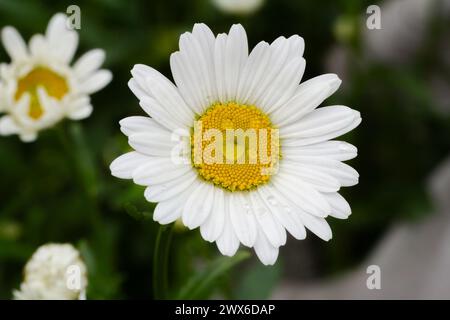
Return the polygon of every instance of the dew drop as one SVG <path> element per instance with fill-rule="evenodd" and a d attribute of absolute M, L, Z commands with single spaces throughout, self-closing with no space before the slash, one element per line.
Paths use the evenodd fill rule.
<path fill-rule="evenodd" d="M 274 196 L 269 196 L 267 197 L 267 201 L 268 201 L 270 205 L 275 206 L 278 204 L 278 203 Z"/>

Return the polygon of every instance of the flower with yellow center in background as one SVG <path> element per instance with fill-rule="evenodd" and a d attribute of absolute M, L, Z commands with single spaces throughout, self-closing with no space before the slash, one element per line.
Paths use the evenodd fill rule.
<path fill-rule="evenodd" d="M 69 66 L 78 45 L 78 34 L 66 25 L 66 16 L 62 14 L 55 14 L 49 22 L 45 35 L 34 35 L 27 46 L 18 32 L 12 27 L 4 27 L 1 34 L 3 44 L 12 61 L 8 64 L 0 64 L 0 112 L 6 113 L 0 120 L 0 135 L 18 134 L 23 141 L 31 141 L 35 140 L 39 131 L 52 126 L 66 117 L 74 120 L 78 120 L 88 117 L 92 111 L 89 95 L 101 89 L 109 83 L 112 77 L 109 70 L 99 70 L 105 58 L 104 51 L 99 49 L 92 50 L 83 55 L 73 66 Z"/>
<path fill-rule="evenodd" d="M 234 255 L 240 244 L 253 248 L 261 261 L 266 265 L 275 264 L 280 246 L 285 244 L 288 232 L 297 239 L 304 239 L 306 235 L 305 227 L 324 240 L 331 240 L 331 230 L 325 219 L 328 216 L 344 219 L 351 215 L 350 206 L 338 192 L 342 186 L 352 186 L 358 183 L 358 172 L 342 162 L 353 158 L 357 155 L 356 147 L 344 142 L 331 140 L 355 128 L 361 121 L 360 113 L 345 106 L 318 107 L 323 101 L 337 90 L 341 81 L 334 73 L 318 76 L 300 84 L 305 67 L 303 39 L 296 35 L 289 38 L 280 37 L 270 44 L 261 41 L 249 54 L 246 33 L 241 25 L 233 25 L 228 34 L 214 35 L 205 24 L 195 24 L 192 33 L 182 34 L 179 43 L 180 50 L 171 55 L 170 63 L 175 85 L 153 68 L 143 65 L 134 66 L 129 86 L 140 102 L 140 106 L 150 117 L 134 116 L 123 119 L 120 123 L 122 132 L 128 137 L 130 146 L 135 150 L 118 157 L 110 166 L 113 175 L 120 178 L 133 179 L 135 183 L 147 187 L 144 194 L 148 201 L 158 203 L 154 212 L 154 220 L 166 225 L 180 219 L 190 230 L 199 227 L 203 239 L 216 243 L 222 254 L 230 256 Z"/>

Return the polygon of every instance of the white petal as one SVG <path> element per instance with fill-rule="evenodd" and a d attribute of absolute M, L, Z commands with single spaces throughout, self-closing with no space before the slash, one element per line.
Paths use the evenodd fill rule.
<path fill-rule="evenodd" d="M 313 187 L 318 191 L 323 192 L 334 192 L 340 190 L 340 184 L 338 180 L 332 176 L 321 171 L 313 168 L 309 166 L 303 166 L 291 161 L 285 158 L 281 165 L 283 170 L 279 170 L 294 177 L 299 179 L 301 181 L 309 184 Z"/>
<path fill-rule="evenodd" d="M 130 116 L 119 121 L 120 126 L 120 130 L 127 136 L 137 133 L 151 132 L 158 131 L 162 131 L 168 135 L 171 133 L 168 131 L 153 119 L 148 117 L 140 116 Z"/>
<path fill-rule="evenodd" d="M 47 44 L 44 37 L 39 34 L 35 34 L 37 35 L 33 35 L 29 42 L 29 46 L 31 54 L 35 57 L 41 58 L 44 57 L 48 49 Z"/>
<path fill-rule="evenodd" d="M 297 122 L 293 124 L 280 128 L 280 137 L 285 138 L 301 138 L 318 136 L 322 136 L 335 131 L 346 127 L 357 117 L 359 117 L 359 112 L 356 111 L 344 106 L 331 106 L 327 107 L 323 107 L 313 111 Z"/>
<path fill-rule="evenodd" d="M 281 71 L 294 59 L 300 59 L 302 54 L 300 37 L 292 37 L 288 39 L 279 36 L 270 46 L 270 57 L 268 62 L 263 66 L 264 70 L 264 75 L 261 79 L 257 78 L 255 80 L 259 81 L 257 86 L 249 98 L 249 103 L 260 105 L 266 96 L 268 91 L 276 80 Z M 295 76 L 292 77 L 293 81 L 298 83 Z"/>
<path fill-rule="evenodd" d="M 248 55 L 248 46 L 246 33 L 241 24 L 235 24 L 230 29 L 226 43 L 225 50 L 225 56 L 223 60 L 225 64 L 224 67 L 224 74 L 216 74 L 216 77 L 225 77 L 225 93 L 226 101 L 235 101 L 236 99 L 240 74 L 246 62 Z"/>
<path fill-rule="evenodd" d="M 300 164 L 323 172 L 332 176 L 338 180 L 341 185 L 346 187 L 355 185 L 358 183 L 359 175 L 357 171 L 350 166 L 344 163 L 331 159 L 323 157 L 296 157 L 295 162 Z"/>
<path fill-rule="evenodd" d="M 328 224 L 324 218 L 316 217 L 306 213 L 300 213 L 300 217 L 302 221 L 306 227 L 320 238 L 326 241 L 330 240 L 332 237 L 332 233 L 331 229 Z"/>
<path fill-rule="evenodd" d="M 17 61 L 24 60 L 28 57 L 26 44 L 23 39 L 16 29 L 12 27 L 6 27 L 2 29 L 2 41 L 6 51 L 13 61 Z"/>
<path fill-rule="evenodd" d="M 233 256 L 239 248 L 239 240 L 236 235 L 233 228 L 230 216 L 229 199 L 230 195 L 225 191 L 225 215 L 223 231 L 217 240 L 216 244 L 220 252 L 224 255 L 229 256 Z"/>
<path fill-rule="evenodd" d="M 283 140 L 283 145 L 289 147 L 309 145 L 333 139 L 342 135 L 352 130 L 358 126 L 361 122 L 361 118 L 359 113 L 355 113 L 353 120 L 347 125 L 337 130 L 331 131 L 325 134 L 309 137 L 302 137 L 288 138 Z"/>
<path fill-rule="evenodd" d="M 76 62 L 73 67 L 74 71 L 76 75 L 79 79 L 83 79 L 88 76 L 95 72 L 96 70 L 100 68 L 103 63 L 105 59 L 105 51 L 101 49 L 94 49 L 87 52 L 80 57 Z"/>
<path fill-rule="evenodd" d="M 223 189 L 217 187 L 214 194 L 214 201 L 212 211 L 204 223 L 200 226 L 200 230 L 202 237 L 206 240 L 210 242 L 216 241 L 221 234 L 224 228 L 225 214 L 225 197 Z"/>
<path fill-rule="evenodd" d="M 129 140 L 128 141 L 130 146 L 137 151 L 144 154 L 152 156 L 159 156 L 170 157 L 171 153 L 175 146 L 175 142 L 172 141 L 170 133 L 164 130 L 155 131 L 135 133 L 129 136 Z"/>
<path fill-rule="evenodd" d="M 283 67 L 268 88 L 265 93 L 257 103 L 263 109 L 268 113 L 279 108 L 282 105 L 292 98 L 297 88 L 304 73 L 306 63 L 304 59 L 299 57 L 292 60 Z"/>
<path fill-rule="evenodd" d="M 286 234 L 285 230 L 278 220 L 274 218 L 271 208 L 266 205 L 264 200 L 258 192 L 251 192 L 249 195 L 251 199 L 251 207 L 253 211 L 259 226 L 258 230 L 261 229 L 269 241 L 274 247 L 278 247 L 284 245 L 286 242 Z"/>
<path fill-rule="evenodd" d="M 189 127 L 178 120 L 173 118 L 171 114 L 160 104 L 153 97 L 145 95 L 141 98 L 139 103 L 143 110 L 160 124 L 166 128 L 170 131 L 174 131 L 183 128 L 187 128 Z M 132 78 L 129 82 L 130 87 L 134 93 L 138 92 L 140 87 L 136 86 L 136 82 Z"/>
<path fill-rule="evenodd" d="M 79 120 L 84 119 L 90 116 L 93 110 L 93 108 L 91 104 L 86 104 L 84 105 L 72 110 L 68 115 L 68 118 L 74 120 Z"/>
<path fill-rule="evenodd" d="M 357 156 L 357 148 L 349 143 L 341 141 L 326 141 L 319 143 L 305 146 L 293 147 L 287 147 L 283 148 L 283 158 L 287 160 L 292 159 L 294 160 L 299 157 L 324 157 L 329 158 L 340 161 L 344 161 L 352 159 Z"/>
<path fill-rule="evenodd" d="M 320 193 L 310 186 L 284 173 L 279 172 L 277 175 L 272 178 L 274 186 L 289 200 L 299 208 L 309 213 L 319 217 L 325 217 L 330 214 L 331 210 L 330 206 Z"/>
<path fill-rule="evenodd" d="M 268 43 L 261 41 L 263 42 L 258 43 L 255 47 L 251 52 L 242 71 L 239 81 L 239 85 L 236 100 L 243 103 L 249 103 L 250 99 L 253 95 L 253 92 L 258 85 L 266 75 L 264 71 L 270 58 L 270 47 Z"/>
<path fill-rule="evenodd" d="M 266 205 L 271 211 L 275 217 L 286 230 L 295 238 L 299 240 L 305 239 L 306 235 L 306 231 L 298 213 L 294 211 L 295 206 L 289 205 L 288 201 L 271 185 L 267 185 L 259 188 L 258 191 L 262 199 L 264 199 Z"/>
<path fill-rule="evenodd" d="M 340 85 L 341 81 L 335 74 L 326 74 L 311 79 L 303 83 L 298 86 L 294 95 L 285 103 L 271 113 L 271 117 L 274 123 L 279 127 L 296 122 L 316 108 L 327 98 L 335 92 Z"/>
<path fill-rule="evenodd" d="M 231 222 L 235 231 L 236 236 L 237 236 L 241 243 L 248 247 L 252 247 L 256 239 L 257 231 L 257 227 L 254 214 L 250 209 L 250 200 L 246 198 L 250 195 L 247 194 L 243 196 L 240 192 L 236 193 L 231 193 L 228 199 L 230 207 L 230 214 Z"/>
<path fill-rule="evenodd" d="M 57 57 L 61 62 L 68 63 L 72 60 L 78 45 L 78 33 L 68 27 L 67 23 L 67 16 L 63 14 L 59 13 L 53 16 L 49 22 L 46 32 L 46 36 L 50 49 L 51 47 L 52 53 L 51 51 L 52 56 Z"/>
<path fill-rule="evenodd" d="M 210 214 L 212 210 L 214 198 L 214 191 L 215 187 L 211 183 L 200 182 L 196 188 L 192 188 L 192 193 L 187 200 L 183 208 L 182 218 L 183 224 L 192 230 L 198 227 L 203 224 Z"/>
<path fill-rule="evenodd" d="M 185 174 L 193 169 L 189 166 L 180 164 L 174 164 L 171 158 L 167 157 L 148 157 L 148 162 L 145 164 L 137 168 L 132 173 L 134 183 L 139 185 L 148 186 L 165 183 Z"/>
<path fill-rule="evenodd" d="M 97 71 L 91 75 L 81 84 L 80 89 L 83 93 L 90 94 L 91 94 L 100 90 L 106 86 L 112 79 L 112 74 L 109 70 L 105 70 L 104 69 Z"/>
<path fill-rule="evenodd" d="M 227 102 L 227 91 L 225 77 L 226 56 L 225 51 L 226 51 L 228 35 L 224 34 L 219 34 L 216 39 L 215 43 L 214 54 L 214 65 L 215 69 L 217 93 L 219 101 L 223 102 Z"/>
<path fill-rule="evenodd" d="M 199 75 L 190 63 L 187 54 L 183 52 L 173 52 L 170 57 L 170 64 L 173 77 L 180 93 L 187 105 L 193 113 L 198 114 L 202 113 L 206 105 L 208 100 L 203 99 L 204 92 L 197 78 Z"/>
<path fill-rule="evenodd" d="M 186 191 L 177 196 L 166 201 L 160 202 L 157 205 L 154 211 L 153 217 L 154 221 L 156 221 L 162 224 L 167 224 L 171 223 L 175 221 L 181 217 L 184 204 L 189 196 L 191 191 L 187 190 Z"/>
<path fill-rule="evenodd" d="M 132 179 L 132 173 L 135 169 L 149 161 L 149 157 L 140 153 L 134 151 L 122 155 L 117 158 L 112 162 L 110 166 L 111 174 L 116 177 L 124 179 Z"/>
<path fill-rule="evenodd" d="M 350 214 L 351 214 L 351 210 L 350 206 L 346 200 L 339 194 L 339 193 L 336 192 L 332 193 L 325 193 L 323 194 L 324 196 L 330 204 L 332 208 L 332 211 L 330 215 L 336 218 L 341 219 L 347 219 Z"/>
<path fill-rule="evenodd" d="M 214 37 L 210 29 L 205 24 L 196 24 L 193 29 L 193 33 L 184 33 L 180 38 L 179 44 L 180 50 L 179 56 L 174 55 L 174 63 L 172 72 L 180 90 L 186 97 L 186 101 L 193 101 L 191 96 L 195 96 L 196 101 L 201 104 L 197 106 L 192 105 L 191 109 L 197 112 L 207 107 L 217 100 L 217 91 L 215 83 L 214 63 L 213 59 L 214 41 Z M 187 89 L 181 87 L 188 85 Z M 195 93 L 190 91 L 195 89 Z"/>
<path fill-rule="evenodd" d="M 12 117 L 8 116 L 3 116 L 0 120 L 0 135 L 4 136 L 9 135 L 16 134 L 20 132 L 20 128 L 17 124 L 13 119 Z"/>
<path fill-rule="evenodd" d="M 267 238 L 262 231 L 263 230 L 259 230 L 257 238 L 254 247 L 254 249 L 257 255 L 261 262 L 265 265 L 272 265 L 276 262 L 278 255 L 279 251 L 278 247 L 274 247 L 268 240 Z"/>
<path fill-rule="evenodd" d="M 152 202 L 158 202 L 165 201 L 180 194 L 188 188 L 192 186 L 194 182 L 197 178 L 197 174 L 191 171 L 190 171 L 185 174 L 165 183 L 150 186 L 146 188 L 144 195 L 147 201 Z"/>
<path fill-rule="evenodd" d="M 23 132 L 19 134 L 21 141 L 26 142 L 32 142 L 36 140 L 37 138 L 37 132 Z"/>
<path fill-rule="evenodd" d="M 178 122 L 184 125 L 191 126 L 194 119 L 194 115 L 191 109 L 188 107 L 176 88 L 173 83 L 156 70 L 147 66 L 138 64 L 134 66 L 131 72 L 133 77 L 142 89 L 151 97 L 173 118 Z"/>

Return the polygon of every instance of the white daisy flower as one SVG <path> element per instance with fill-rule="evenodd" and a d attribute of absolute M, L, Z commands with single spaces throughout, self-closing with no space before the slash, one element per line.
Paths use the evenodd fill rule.
<path fill-rule="evenodd" d="M 87 283 L 87 269 L 78 252 L 71 244 L 57 244 L 52 243 L 40 246 L 27 263 L 24 270 L 24 280 L 21 285 L 19 290 L 13 291 L 14 299 L 21 300 L 74 300 L 85 299 Z"/>
<path fill-rule="evenodd" d="M 6 113 L 0 120 L 0 135 L 18 134 L 22 141 L 31 141 L 35 140 L 39 131 L 52 126 L 65 117 L 76 120 L 88 117 L 92 111 L 89 95 L 101 89 L 109 83 L 112 77 L 111 72 L 107 70 L 98 70 L 104 61 L 105 55 L 104 51 L 99 49 L 92 50 L 83 55 L 73 66 L 70 65 L 78 45 L 78 34 L 66 25 L 67 17 L 63 14 L 55 14 L 49 22 L 45 35 L 38 34 L 33 36 L 27 46 L 22 38 L 15 28 L 9 26 L 2 29 L 1 35 L 3 44 L 11 59 L 11 64 L 0 64 L 0 112 Z"/>
<path fill-rule="evenodd" d="M 150 117 L 134 116 L 120 120 L 121 130 L 128 137 L 130 146 L 135 150 L 118 157 L 111 165 L 112 174 L 118 178 L 133 179 L 136 184 L 147 186 L 145 196 L 148 201 L 158 203 L 154 212 L 154 220 L 165 225 L 179 219 L 190 229 L 199 227 L 203 239 L 216 243 L 221 253 L 230 256 L 235 254 L 240 244 L 254 248 L 259 259 L 266 265 L 275 264 L 280 246 L 286 243 L 286 230 L 297 239 L 304 239 L 306 235 L 305 227 L 324 240 L 331 239 L 332 233 L 325 219 L 328 215 L 343 219 L 350 215 L 350 206 L 338 192 L 341 186 L 351 186 L 358 183 L 358 172 L 341 162 L 354 158 L 358 152 L 354 146 L 340 141 L 329 141 L 355 128 L 361 122 L 360 113 L 345 106 L 317 107 L 338 89 L 341 82 L 335 74 L 325 74 L 299 84 L 305 68 L 303 39 L 296 35 L 289 38 L 279 37 L 272 43 L 260 42 L 249 54 L 246 33 L 241 25 L 233 25 L 228 34 L 219 34 L 216 38 L 205 24 L 195 24 L 192 33 L 182 34 L 179 43 L 180 50 L 171 55 L 170 63 L 175 85 L 156 70 L 144 65 L 135 65 L 129 87 L 140 101 L 140 105 Z M 234 138 L 226 141 L 224 153 L 211 152 L 212 139 L 208 142 L 208 135 L 226 132 L 231 129 L 254 130 L 257 135 L 258 148 Z M 266 154 L 272 152 L 269 163 L 260 159 L 266 149 L 259 144 L 265 137 L 275 145 Z M 250 162 L 251 154 L 258 156 L 257 162 Z M 184 142 L 184 149 L 192 152 L 178 152 Z M 237 162 L 244 153 L 246 162 Z M 216 151 L 224 143 L 218 142 Z"/>

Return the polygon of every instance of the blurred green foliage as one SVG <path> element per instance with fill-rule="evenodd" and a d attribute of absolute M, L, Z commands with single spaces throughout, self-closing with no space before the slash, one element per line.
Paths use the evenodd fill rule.
<path fill-rule="evenodd" d="M 299 34 L 305 38 L 307 67 L 304 79 L 324 73 L 323 62 L 333 45 L 343 39 L 336 39 L 336 23 L 343 18 L 356 21 L 372 1 L 309 1 L 269 0 L 256 14 L 240 17 L 221 14 L 208 0 L 144 1 L 106 0 L 64 1 L 0 0 L 0 25 L 14 25 L 27 40 L 32 34 L 44 32 L 48 19 L 56 12 L 64 12 L 69 4 L 77 4 L 81 7 L 80 53 L 95 47 L 104 48 L 107 53 L 106 68 L 113 70 L 114 79 L 108 87 L 93 96 L 94 113 L 90 118 L 79 122 L 66 121 L 55 128 L 42 133 L 36 143 L 22 144 L 17 137 L 0 137 L 0 298 L 11 298 L 11 289 L 19 287 L 22 268 L 34 250 L 45 242 L 73 242 L 80 249 L 89 269 L 89 299 L 175 297 L 192 298 L 216 297 L 239 298 L 267 298 L 283 273 L 282 258 L 275 267 L 266 268 L 253 259 L 243 264 L 239 273 L 233 273 L 232 266 L 248 258 L 249 253 L 243 251 L 233 258 L 221 257 L 214 245 L 201 240 L 198 231 L 188 232 L 176 226 L 171 231 L 171 245 L 163 241 L 155 253 L 158 234 L 165 233 L 150 219 L 155 205 L 147 203 L 142 195 L 145 188 L 111 177 L 108 167 L 113 159 L 128 149 L 126 138 L 119 131 L 118 121 L 125 116 L 144 114 L 127 86 L 132 66 L 137 63 L 148 64 L 170 77 L 169 54 L 177 49 L 178 34 L 190 30 L 195 22 L 206 22 L 215 33 L 227 31 L 232 23 L 242 23 L 246 29 L 251 47 L 261 40 L 271 41 L 280 35 Z M 326 102 L 344 104 L 361 111 L 363 121 L 359 128 L 344 138 L 359 147 L 359 157 L 349 163 L 361 173 L 360 185 L 342 192 L 352 205 L 353 214 L 347 222 L 330 219 L 335 237 L 329 244 L 314 238 L 314 244 L 321 267 L 317 274 L 322 275 L 341 271 L 359 261 L 392 222 L 399 219 L 413 219 L 431 210 L 424 186 L 425 179 L 430 171 L 449 151 L 450 119 L 436 113 L 429 91 L 423 80 L 424 73 L 433 66 L 430 57 L 408 68 L 392 68 L 381 65 L 366 65 L 361 55 L 357 33 L 346 32 L 345 44 L 351 53 L 352 64 L 345 92 L 340 91 Z M 0 61 L 10 61 L 1 48 Z M 157 289 L 166 287 L 167 292 L 152 291 L 157 281 Z M 160 265 L 166 253 L 169 262 Z M 168 284 L 162 278 L 167 270 Z"/>

